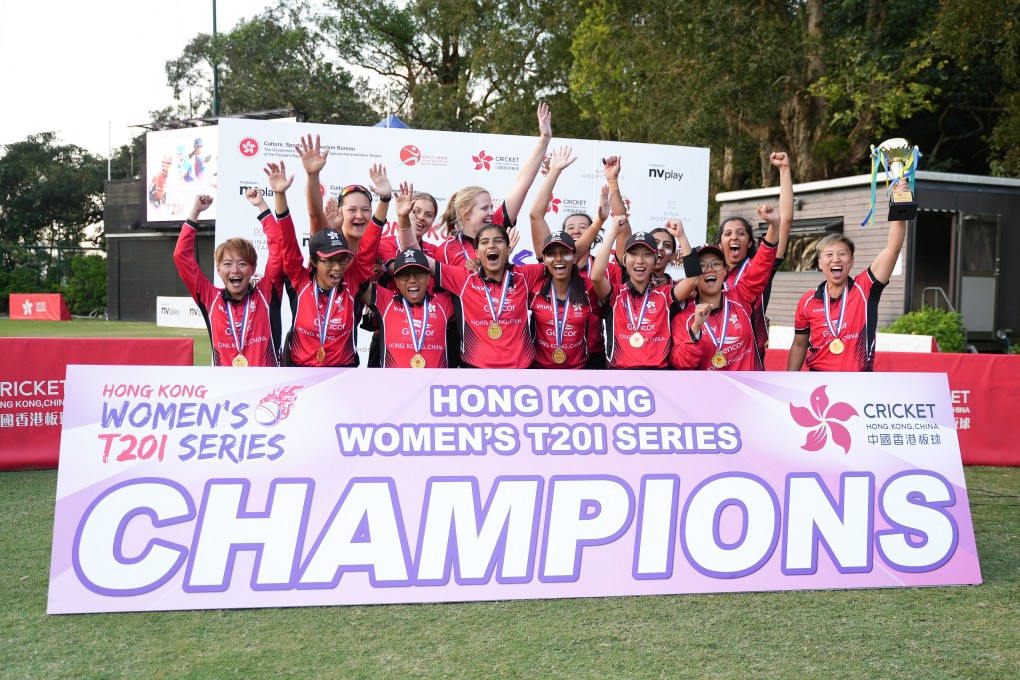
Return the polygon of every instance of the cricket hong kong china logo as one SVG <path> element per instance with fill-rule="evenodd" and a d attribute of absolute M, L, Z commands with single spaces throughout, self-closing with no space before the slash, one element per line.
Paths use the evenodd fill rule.
<path fill-rule="evenodd" d="M 488 155 L 483 149 L 477 155 L 473 155 L 472 159 L 475 164 L 474 170 L 490 170 L 492 161 L 494 160 L 492 156 Z"/>
<path fill-rule="evenodd" d="M 792 418 L 798 425 L 810 429 L 802 449 L 809 451 L 819 451 L 825 446 L 830 436 L 835 444 L 843 448 L 845 455 L 849 452 L 851 441 L 850 433 L 843 424 L 852 417 L 861 415 L 851 405 L 843 402 L 830 403 L 826 390 L 827 386 L 823 385 L 815 389 L 811 395 L 808 408 L 789 404 Z"/>
<path fill-rule="evenodd" d="M 261 400 L 256 407 L 254 413 L 255 420 L 261 425 L 269 427 L 274 426 L 289 416 L 296 401 L 296 394 L 304 386 L 291 386 L 274 390 Z"/>
<path fill-rule="evenodd" d="M 551 197 L 546 212 L 558 213 L 561 202 L 562 203 L 561 199 L 555 197 Z"/>

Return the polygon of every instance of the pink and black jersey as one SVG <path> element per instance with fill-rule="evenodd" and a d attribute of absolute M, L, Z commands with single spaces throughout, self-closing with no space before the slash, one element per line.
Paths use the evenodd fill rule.
<path fill-rule="evenodd" d="M 764 357 L 767 344 L 769 331 L 765 313 L 767 308 L 771 292 L 771 286 L 775 275 L 785 259 L 781 257 L 775 257 L 768 280 L 762 292 L 753 302 L 751 309 L 751 318 L 754 334 L 756 351 L 763 365 Z M 741 265 L 727 271 L 726 288 L 732 287 L 741 281 L 746 270 L 754 258 L 747 258 Z M 760 243 L 766 244 L 764 238 Z"/>
<path fill-rule="evenodd" d="M 465 237 L 462 231 L 458 233 L 441 244 L 437 249 L 435 254 L 429 253 L 436 261 L 451 265 L 464 267 L 468 260 L 476 260 L 477 256 L 472 238 Z M 508 230 L 514 225 L 507 212 L 504 204 L 494 213 L 492 223 Z"/>
<path fill-rule="evenodd" d="M 830 348 L 836 337 L 832 335 L 826 320 L 825 307 L 825 282 L 821 283 L 816 290 L 805 293 L 798 305 L 795 318 L 795 334 L 809 334 L 809 345 L 806 356 L 806 363 L 809 370 L 824 371 L 869 372 L 873 369 L 879 301 L 886 284 L 877 281 L 869 268 L 850 281 L 844 292 L 847 297 L 843 321 L 836 333 L 842 344 L 842 351 L 835 353 Z M 830 299 L 828 317 L 834 327 L 838 325 L 842 296 Z"/>
<path fill-rule="evenodd" d="M 585 366 L 589 357 L 591 345 L 591 318 L 599 315 L 599 307 L 593 287 L 588 279 L 578 278 L 584 285 L 585 303 L 558 300 L 554 310 L 553 299 L 555 292 L 551 279 L 547 277 L 531 295 L 530 307 L 535 341 L 536 354 L 533 367 L 564 369 L 579 369 Z M 558 314 L 562 328 L 561 342 L 557 342 L 557 324 L 555 314 Z M 558 348 L 563 354 L 554 354 Z M 563 358 L 558 363 L 555 358 Z"/>
<path fill-rule="evenodd" d="M 292 302 L 293 323 L 290 338 L 290 364 L 298 366 L 357 366 L 356 327 L 359 311 L 356 295 L 359 285 L 370 278 L 379 240 L 380 226 L 373 218 L 360 244 L 358 253 L 345 272 L 340 285 L 335 289 L 320 289 L 315 279 L 314 271 L 306 266 L 289 213 L 278 217 L 283 237 L 283 259 L 284 269 L 294 291 Z"/>
<path fill-rule="evenodd" d="M 401 295 L 375 284 L 371 289 L 370 304 L 380 321 L 380 339 L 381 365 L 385 367 L 411 368 L 411 363 L 416 354 L 420 354 L 427 368 L 445 368 L 449 366 L 447 347 L 447 326 L 453 315 L 453 300 L 448 293 L 429 294 L 421 304 L 409 305 Z M 413 329 L 408 326 L 408 310 L 411 317 Z M 420 343 L 419 349 L 414 348 L 416 341 Z"/>
<path fill-rule="evenodd" d="M 175 249 L 174 258 L 179 274 L 203 315 L 211 341 L 213 366 L 230 366 L 239 355 L 243 357 L 246 365 L 256 367 L 278 366 L 278 361 L 274 335 L 272 309 L 279 309 L 283 275 L 279 250 L 279 227 L 274 220 L 262 222 L 270 247 L 270 254 L 263 277 L 249 289 L 247 296 L 241 301 L 233 301 L 222 289 L 216 288 L 201 271 L 195 258 L 196 223 L 188 220 L 182 227 Z"/>
<path fill-rule="evenodd" d="M 473 273 L 462 267 L 452 266 L 437 262 L 435 282 L 437 287 L 454 295 L 460 301 L 461 335 L 461 357 L 464 363 L 477 368 L 528 368 L 534 360 L 535 350 L 528 325 L 528 294 L 545 275 L 545 266 L 538 264 L 518 265 L 508 264 L 503 278 L 510 277 L 507 283 L 505 305 L 494 322 L 492 309 L 498 312 L 504 284 L 484 277 L 481 272 Z M 498 331 L 490 333 L 490 326 L 498 326 Z"/>
<path fill-rule="evenodd" d="M 670 346 L 670 318 L 671 308 L 679 309 L 681 304 L 673 298 L 673 285 L 665 285 L 654 288 L 647 288 L 647 300 L 644 292 L 637 292 L 629 282 L 625 284 L 611 284 L 611 292 L 603 307 L 605 315 L 607 366 L 614 369 L 653 369 L 666 367 Z M 646 311 L 642 320 L 640 315 L 643 306 Z"/>

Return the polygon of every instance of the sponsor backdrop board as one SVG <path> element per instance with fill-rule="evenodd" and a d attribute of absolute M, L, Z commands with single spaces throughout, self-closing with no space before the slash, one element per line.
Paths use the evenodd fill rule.
<path fill-rule="evenodd" d="M 199 329 L 207 329 L 204 318 L 192 297 L 157 296 L 157 327 L 169 327 Z"/>
<path fill-rule="evenodd" d="M 186 218 L 196 194 L 217 194 L 217 181 L 218 130 L 216 126 L 147 132 L 146 202 L 148 222 L 183 222 Z M 203 219 L 216 220 L 216 203 L 203 214 Z"/>
<path fill-rule="evenodd" d="M 306 246 L 309 228 L 305 201 L 306 177 L 295 147 L 303 134 L 319 135 L 322 145 L 330 150 L 318 190 L 325 200 L 350 184 L 370 185 L 368 167 L 376 162 L 384 165 L 394 186 L 405 180 L 436 197 L 442 214 L 448 196 L 466 185 L 480 185 L 489 190 L 498 206 L 536 143 L 537 137 L 459 133 L 437 131 L 222 119 L 219 125 L 219 182 L 216 242 L 239 236 L 253 241 L 259 250 L 260 267 L 264 267 L 267 244 L 253 208 L 243 196 L 245 188 L 257 186 L 270 193 L 263 169 L 268 162 L 284 162 L 295 180 L 288 194 L 300 243 Z M 622 156 L 620 183 L 634 230 L 647 230 L 664 225 L 666 219 L 682 219 L 693 246 L 705 240 L 707 221 L 709 149 L 700 148 L 553 138 L 549 151 L 567 143 L 579 159 L 561 174 L 546 214 L 550 227 L 557 230 L 565 217 L 575 212 L 595 213 L 600 188 L 604 183 L 601 158 L 612 155 Z M 534 262 L 528 215 L 543 174 L 538 174 L 518 219 L 522 239 L 513 259 Z M 396 213 L 391 207 L 387 236 L 395 236 Z M 439 240 L 441 235 L 433 232 L 428 239 Z"/>
<path fill-rule="evenodd" d="M 589 372 L 582 386 L 563 386 L 562 376 L 550 371 L 503 371 L 486 385 L 475 384 L 477 372 L 445 370 L 402 371 L 399 390 L 382 392 L 373 373 L 358 370 L 286 369 L 227 369 L 72 366 L 68 369 L 48 604 L 51 613 L 547 598 L 682 593 L 975 584 L 981 577 L 946 375 L 934 374 L 745 374 L 641 372 Z M 878 432 L 894 432 L 905 441 L 885 445 Z"/>

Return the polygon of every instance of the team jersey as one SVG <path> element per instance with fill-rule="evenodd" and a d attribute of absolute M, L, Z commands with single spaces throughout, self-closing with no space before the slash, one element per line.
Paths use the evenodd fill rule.
<path fill-rule="evenodd" d="M 362 282 L 370 278 L 379 240 L 380 226 L 375 217 L 363 236 L 358 253 L 348 267 L 335 291 L 320 289 L 315 279 L 314 269 L 306 265 L 297 239 L 289 212 L 277 217 L 283 236 L 283 266 L 294 292 L 292 302 L 293 322 L 290 337 L 290 364 L 297 366 L 357 366 L 356 330 L 359 308 L 356 293 Z M 327 327 L 324 336 L 319 333 L 323 323 Z"/>
<path fill-rule="evenodd" d="M 806 292 L 798 304 L 795 319 L 795 334 L 809 334 L 809 344 L 805 361 L 810 370 L 830 371 L 869 372 L 873 370 L 879 301 L 886 284 L 877 281 L 869 268 L 850 281 L 844 294 L 848 296 L 842 324 L 836 333 L 844 348 L 837 354 L 829 349 L 835 338 L 830 332 L 826 319 L 824 304 L 826 282 L 821 283 L 816 290 Z M 829 318 L 835 328 L 838 322 L 842 295 L 829 301 Z"/>
<path fill-rule="evenodd" d="M 388 267 L 400 252 L 398 235 L 381 237 L 378 249 L 378 257 L 384 267 Z M 438 246 L 427 241 L 421 241 L 419 244 L 422 251 L 428 256 L 438 260 L 442 258 L 437 257 Z"/>
<path fill-rule="evenodd" d="M 771 286 L 775 275 L 785 259 L 781 257 L 776 257 L 772 266 L 767 283 L 763 291 L 753 302 L 751 309 L 751 318 L 755 341 L 755 349 L 763 365 L 765 352 L 768 341 L 768 323 L 766 319 L 766 312 L 771 292 Z M 748 258 L 739 266 L 727 271 L 726 287 L 731 287 L 741 280 L 744 273 L 754 258 Z M 765 243 L 763 238 L 761 244 Z"/>
<path fill-rule="evenodd" d="M 599 307 L 593 287 L 587 279 L 579 279 L 585 286 L 584 294 L 587 300 L 582 304 L 558 301 L 555 311 L 552 297 L 555 293 L 551 278 L 546 277 L 544 281 L 539 281 L 530 298 L 531 319 L 536 351 L 533 367 L 561 369 L 579 369 L 585 366 L 589 357 L 591 345 L 591 317 L 598 314 Z M 557 343 L 557 331 L 554 311 L 563 322 L 562 343 Z M 563 361 L 558 363 L 554 360 L 562 356 Z M 563 354 L 554 354 L 559 347 Z"/>
<path fill-rule="evenodd" d="M 594 355 L 604 353 L 606 349 L 605 339 L 603 333 L 603 309 L 597 304 L 589 318 L 588 336 L 589 340 L 589 354 Z M 607 264 L 606 277 L 612 284 L 621 284 L 623 279 L 623 272 L 614 255 Z M 583 269 L 578 270 L 583 278 L 590 281 L 590 271 L 594 261 L 594 256 L 589 255 Z"/>
<path fill-rule="evenodd" d="M 640 318 L 646 294 L 637 292 L 629 282 L 625 284 L 611 284 L 611 293 L 603 305 L 605 316 L 607 367 L 612 369 L 665 368 L 670 348 L 670 309 L 679 310 L 683 305 L 673 297 L 673 285 L 666 285 L 645 289 L 648 294 L 644 318 L 639 328 L 635 324 Z M 635 344 L 634 337 L 639 335 L 640 341 Z M 635 322 L 631 323 L 631 314 Z"/>
<path fill-rule="evenodd" d="M 434 259 L 445 264 L 463 267 L 468 260 L 476 260 L 477 256 L 474 246 L 473 239 L 464 236 L 462 232 L 458 233 L 444 242 L 437 248 L 436 255 L 432 255 Z M 492 224 L 504 227 L 504 229 L 509 229 L 515 225 L 507 213 L 504 203 L 493 215 Z"/>
<path fill-rule="evenodd" d="M 690 333 L 695 311 L 696 299 L 692 298 L 684 309 L 671 322 L 673 343 L 669 363 L 672 368 L 683 370 L 764 370 L 755 349 L 753 325 L 749 306 L 740 302 L 728 293 L 724 293 L 724 304 L 709 315 L 697 336 Z M 718 352 L 725 358 L 725 364 L 717 367 L 712 361 Z"/>
<path fill-rule="evenodd" d="M 428 294 L 423 303 L 411 305 L 398 293 L 374 284 L 370 289 L 370 304 L 380 322 L 379 336 L 382 366 L 406 368 L 411 367 L 413 359 L 417 353 L 424 359 L 426 368 L 445 368 L 449 366 L 447 348 L 447 326 L 453 315 L 453 299 L 448 293 Z M 420 338 L 427 304 L 428 323 L 420 349 L 415 351 L 415 337 Z M 414 337 L 408 327 L 407 310 L 411 312 Z"/>
<path fill-rule="evenodd" d="M 262 222 L 270 245 L 269 256 L 264 274 L 250 289 L 243 301 L 232 301 L 224 290 L 215 287 L 201 271 L 195 258 L 196 223 L 188 219 L 183 225 L 175 248 L 174 259 L 180 276 L 203 315 L 211 342 L 213 366 L 231 366 L 238 356 L 242 356 L 247 365 L 257 367 L 278 366 L 277 349 L 274 339 L 279 337 L 278 327 L 274 335 L 272 309 L 279 309 L 283 277 L 279 244 L 280 232 L 275 220 Z M 241 351 L 237 349 L 236 338 L 240 338 Z"/>
<path fill-rule="evenodd" d="M 545 266 L 538 264 L 516 265 L 508 264 L 504 276 L 508 278 L 505 304 L 495 323 L 489 302 L 489 295 L 492 300 L 492 309 L 498 311 L 504 283 L 484 278 L 481 272 L 473 273 L 464 268 L 436 262 L 436 287 L 451 293 L 459 300 L 461 325 L 461 357 L 464 363 L 477 368 L 528 368 L 534 360 L 535 350 L 528 325 L 528 295 L 545 274 Z M 494 332 L 489 328 L 495 324 L 499 330 Z"/>

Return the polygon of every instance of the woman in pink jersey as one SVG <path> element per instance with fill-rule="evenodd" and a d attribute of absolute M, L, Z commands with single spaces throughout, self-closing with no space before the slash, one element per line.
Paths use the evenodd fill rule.
<path fill-rule="evenodd" d="M 538 106 L 537 112 L 540 134 L 539 138 L 531 153 L 523 162 L 513 185 L 506 194 L 502 204 L 498 210 L 494 209 L 492 198 L 488 190 L 479 186 L 468 186 L 456 192 L 448 198 L 447 207 L 441 221 L 451 238 L 440 246 L 436 259 L 447 264 L 463 266 L 478 259 L 474 244 L 475 238 L 483 227 L 493 224 L 500 226 L 507 231 L 514 227 L 527 194 L 541 167 L 552 133 L 551 113 L 547 104 L 543 103 Z"/>
<path fill-rule="evenodd" d="M 286 191 L 293 182 L 293 176 L 287 178 L 284 164 L 270 163 L 265 170 L 275 197 L 275 208 L 283 236 L 282 247 L 284 270 L 294 290 L 292 303 L 293 323 L 285 345 L 284 362 L 288 365 L 319 367 L 326 366 L 358 366 L 355 328 L 359 311 L 357 292 L 360 285 L 370 278 L 378 244 L 378 229 L 360 243 L 366 257 L 356 259 L 344 233 L 329 228 L 313 233 L 309 242 L 309 262 L 306 267 L 288 209 Z M 373 191 L 388 199 L 393 192 L 383 166 L 372 166 Z"/>
<path fill-rule="evenodd" d="M 181 231 L 174 254 L 174 259 L 180 276 L 204 316 L 212 345 L 213 365 L 238 367 L 257 366 L 277 366 L 278 362 L 271 310 L 279 305 L 283 277 L 279 249 L 280 234 L 275 222 L 264 221 L 263 225 L 270 245 L 270 254 L 264 275 L 257 283 L 252 283 L 257 267 L 257 254 L 253 244 L 245 239 L 232 238 L 217 246 L 214 256 L 217 272 L 224 285 L 223 289 L 216 288 L 202 272 L 195 258 L 195 239 L 200 213 L 212 205 L 213 199 L 207 195 L 196 195 L 191 212 Z M 260 208 L 265 205 L 261 191 L 251 188 L 245 195 L 253 205 Z"/>

